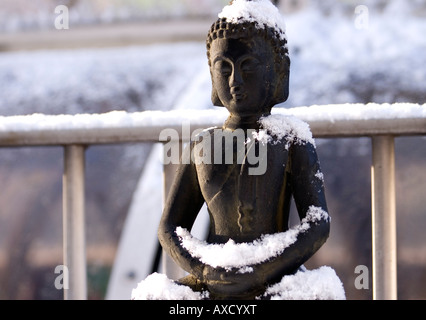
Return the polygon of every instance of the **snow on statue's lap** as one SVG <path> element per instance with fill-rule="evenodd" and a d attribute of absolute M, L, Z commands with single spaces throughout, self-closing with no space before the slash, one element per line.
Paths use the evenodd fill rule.
<path fill-rule="evenodd" d="M 144 280 L 139 283 L 136 288 L 132 290 L 131 300 L 200 300 L 209 295 L 203 293 L 195 292 L 190 288 L 186 286 L 176 284 L 173 280 L 169 279 L 166 275 L 158 273 L 153 273 Z"/>
<path fill-rule="evenodd" d="M 321 220 L 329 219 L 328 213 L 318 207 L 311 206 L 306 216 L 300 224 L 284 232 L 264 236 L 250 243 L 236 243 L 231 240 L 224 244 L 211 244 L 193 237 L 186 229 L 178 227 L 176 233 L 180 239 L 182 246 L 186 248 L 190 254 L 205 263 L 214 267 L 222 267 L 226 269 L 239 268 L 239 273 L 254 272 L 250 265 L 262 263 L 276 256 L 281 253 L 296 240 L 298 234 L 305 232 L 309 229 L 309 223 L 315 223 Z M 346 298 L 343 285 L 333 269 L 327 266 L 312 270 L 306 270 L 303 266 L 296 274 L 284 276 L 280 282 L 268 287 L 263 295 L 259 295 L 258 299 L 309 300 L 341 300 Z M 189 287 L 175 283 L 164 274 L 154 273 L 139 283 L 132 293 L 132 299 L 137 300 L 196 300 L 209 298 L 209 292 L 194 292 Z"/>
<path fill-rule="evenodd" d="M 344 300 L 346 299 L 343 285 L 333 269 L 327 266 L 323 266 L 313 270 L 299 271 L 293 275 L 284 276 L 280 282 L 267 288 L 267 289 L 264 295 L 273 300 Z"/>
<path fill-rule="evenodd" d="M 323 266 L 317 269 L 300 271 L 293 275 L 284 276 L 279 283 L 269 286 L 263 295 L 256 298 L 258 299 L 285 300 L 342 300 L 346 299 L 343 285 L 333 269 L 327 266 Z M 208 299 L 209 295 L 208 292 L 195 292 L 188 287 L 176 283 L 163 274 L 153 273 L 144 280 L 140 282 L 132 292 L 132 300 L 197 300 Z"/>

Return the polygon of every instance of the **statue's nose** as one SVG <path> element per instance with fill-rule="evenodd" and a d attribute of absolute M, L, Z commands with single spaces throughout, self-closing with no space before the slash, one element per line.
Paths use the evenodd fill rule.
<path fill-rule="evenodd" d="M 236 90 L 241 90 L 241 87 L 243 83 L 243 80 L 241 74 L 237 68 L 234 68 L 229 80 L 229 85 L 231 89 L 231 94 L 233 89 Z"/>

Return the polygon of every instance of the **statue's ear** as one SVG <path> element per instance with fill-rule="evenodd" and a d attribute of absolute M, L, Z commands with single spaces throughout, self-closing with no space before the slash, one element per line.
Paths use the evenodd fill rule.
<path fill-rule="evenodd" d="M 223 107 L 224 107 L 224 106 L 220 99 L 219 98 L 219 97 L 216 90 L 213 85 L 212 89 L 211 100 L 214 106 Z"/>
<path fill-rule="evenodd" d="M 281 71 L 281 76 L 277 84 L 277 87 L 275 88 L 274 103 L 277 104 L 285 102 L 288 98 L 289 94 L 289 83 L 290 69 L 287 67 L 282 69 L 285 69 Z"/>

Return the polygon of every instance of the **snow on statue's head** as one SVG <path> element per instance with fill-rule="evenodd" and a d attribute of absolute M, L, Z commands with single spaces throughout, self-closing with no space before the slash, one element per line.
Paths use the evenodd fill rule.
<path fill-rule="evenodd" d="M 211 55 L 210 53 L 213 41 L 217 39 L 250 39 L 256 36 L 262 37 L 264 46 L 267 46 L 273 53 L 273 58 L 274 74 L 276 78 L 276 86 L 271 90 L 272 96 L 271 101 L 272 105 L 281 103 L 287 100 L 289 92 L 289 78 L 290 62 L 285 31 L 285 22 L 277 7 L 268 0 L 234 0 L 228 5 L 224 7 L 222 11 L 218 16 L 218 20 L 214 22 L 209 31 L 207 37 L 207 50 L 208 62 L 211 70 L 212 66 Z M 220 100 L 213 84 L 212 95 L 212 101 L 215 106 L 224 106 Z"/>

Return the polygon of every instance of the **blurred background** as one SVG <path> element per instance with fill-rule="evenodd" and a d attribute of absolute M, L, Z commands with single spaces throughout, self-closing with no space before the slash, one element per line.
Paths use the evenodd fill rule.
<path fill-rule="evenodd" d="M 25 115 L 36 113 L 52 114 L 102 113 L 117 110 L 132 112 L 148 110 L 170 110 L 176 108 L 213 108 L 210 101 L 210 81 L 205 48 L 205 37 L 210 26 L 228 0 L 2 0 L 0 6 L 0 116 Z M 363 103 L 426 102 L 426 0 L 420 0 L 321 0 L 280 0 L 276 3 L 286 20 L 291 63 L 290 94 L 288 101 L 276 107 L 286 108 L 316 104 Z M 62 264 L 62 178 L 63 164 L 62 147 L 38 147 L 34 148 L 0 148 L 0 299 L 63 299 L 63 292 L 54 288 L 56 266 Z M 332 225 L 330 238 L 306 266 L 311 269 L 325 264 L 333 267 L 344 285 L 348 299 L 372 299 L 371 274 L 368 289 L 355 289 L 356 266 L 365 264 L 371 272 L 371 207 L 370 185 L 371 145 L 369 137 L 340 139 L 317 139 L 317 148 L 321 161 Z M 135 191 L 153 145 L 147 144 L 92 146 L 86 151 L 86 227 L 89 299 L 105 299 L 123 231 Z M 426 186 L 426 139 L 422 137 L 402 137 L 396 139 L 396 183 L 398 254 L 398 299 L 426 299 L 426 211 L 424 202 Z M 58 20 L 57 5 L 65 5 L 69 11 L 68 25 Z M 130 273 L 126 276 L 136 284 L 148 275 Z M 163 190 L 152 182 L 152 194 Z M 151 256 L 142 263 L 151 263 Z"/>

